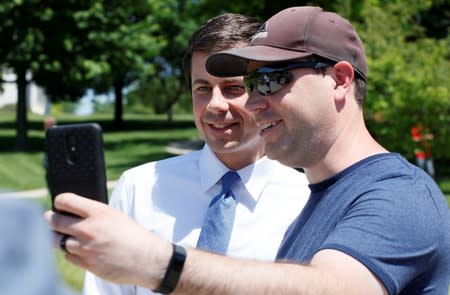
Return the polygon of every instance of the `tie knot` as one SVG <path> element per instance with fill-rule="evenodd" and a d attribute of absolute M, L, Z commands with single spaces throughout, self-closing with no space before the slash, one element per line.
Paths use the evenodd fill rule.
<path fill-rule="evenodd" d="M 238 178 L 239 180 L 239 174 L 234 171 L 228 171 L 227 173 L 223 175 L 222 180 L 222 193 L 224 193 L 230 190 L 231 186 L 235 183 Z"/>

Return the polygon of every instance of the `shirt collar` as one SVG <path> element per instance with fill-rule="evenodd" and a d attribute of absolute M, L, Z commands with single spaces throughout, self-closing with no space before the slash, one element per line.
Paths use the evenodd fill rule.
<path fill-rule="evenodd" d="M 253 163 L 241 169 L 237 170 L 241 180 L 246 189 L 255 200 L 259 198 L 263 190 L 267 184 L 275 170 L 275 168 L 278 163 L 274 160 L 270 160 L 265 155 L 264 157 Z M 201 183 L 201 189 L 205 192 L 215 185 L 225 173 L 229 170 L 216 156 L 212 151 L 207 144 L 205 144 L 199 155 L 199 164 Z"/>
<path fill-rule="evenodd" d="M 206 143 L 203 148 L 200 152 L 199 159 L 199 164 L 201 183 L 201 187 L 202 191 L 206 192 L 208 190 L 217 183 L 224 174 L 229 170 L 216 156 L 212 151 Z"/>

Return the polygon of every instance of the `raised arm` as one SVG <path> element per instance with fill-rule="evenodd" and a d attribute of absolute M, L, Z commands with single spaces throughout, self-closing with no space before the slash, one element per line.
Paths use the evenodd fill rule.
<path fill-rule="evenodd" d="M 176 294 L 387 294 L 383 286 L 366 267 L 353 258 L 341 252 L 333 250 L 323 250 L 316 254 L 309 265 L 302 265 L 285 262 L 269 263 L 238 259 L 233 259 L 226 257 L 207 253 L 194 249 L 188 249 L 187 259 Z"/>
<path fill-rule="evenodd" d="M 153 233 L 148 231 L 120 212 L 106 205 L 71 194 L 62 194 L 56 198 L 55 206 L 59 209 L 77 214 L 82 218 L 71 217 L 48 211 L 45 215 L 52 229 L 60 233 L 55 233 L 55 245 L 58 245 L 63 233 L 71 236 L 66 243 L 66 259 L 72 263 L 88 270 L 105 279 L 118 283 L 139 285 L 153 290 L 158 287 L 166 271 L 172 252 L 172 248 L 169 242 L 163 240 Z M 175 294 L 386 294 L 382 285 L 368 269 L 352 257 L 334 250 L 322 250 L 316 254 L 309 265 L 301 265 L 293 263 L 267 263 L 241 259 L 235 259 L 208 253 L 195 249 L 188 248 L 186 261 Z"/>

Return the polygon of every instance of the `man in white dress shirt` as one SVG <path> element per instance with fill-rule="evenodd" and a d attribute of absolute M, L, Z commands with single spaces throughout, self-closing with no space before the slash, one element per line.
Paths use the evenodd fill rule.
<path fill-rule="evenodd" d="M 208 21 L 192 35 L 184 57 L 183 65 L 191 90 L 195 122 L 196 126 L 206 143 L 202 150 L 171 158 L 142 165 L 125 172 L 120 179 L 111 197 L 110 205 L 130 216 L 149 230 L 153 231 L 165 239 L 181 245 L 195 247 L 210 201 L 220 192 L 221 186 L 218 182 L 225 173 L 230 170 L 236 171 L 240 177 L 233 190 L 237 202 L 235 219 L 229 244 L 226 254 L 230 256 L 273 261 L 279 245 L 288 226 L 304 207 L 309 191 L 304 174 L 265 157 L 264 144 L 259 135 L 259 129 L 253 117 L 245 108 L 248 97 L 242 77 L 222 78 L 211 76 L 205 69 L 206 58 L 213 52 L 247 45 L 252 35 L 260 25 L 255 19 L 237 14 L 224 14 Z M 113 284 L 87 272 L 85 280 L 84 291 L 85 295 L 142 294 L 151 294 L 150 290 L 138 286 Z"/>

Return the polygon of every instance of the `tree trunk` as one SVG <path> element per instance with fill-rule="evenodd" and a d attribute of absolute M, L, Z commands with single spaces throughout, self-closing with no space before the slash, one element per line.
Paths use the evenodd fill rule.
<path fill-rule="evenodd" d="M 170 105 L 167 109 L 166 111 L 167 115 L 167 120 L 169 121 L 167 121 L 169 125 L 172 125 L 173 121 L 173 105 Z"/>
<path fill-rule="evenodd" d="M 124 84 L 122 80 L 119 80 L 114 83 L 115 103 L 114 125 L 117 128 L 121 128 L 123 124 L 123 86 Z"/>
<path fill-rule="evenodd" d="M 26 69 L 24 68 L 16 69 L 17 80 L 16 81 L 18 97 L 17 99 L 16 118 L 16 135 L 15 150 L 22 151 L 26 150 L 27 144 L 27 92 Z"/>
<path fill-rule="evenodd" d="M 184 90 L 180 83 L 176 88 L 176 90 L 174 96 L 168 99 L 166 106 L 166 112 L 168 121 L 167 121 L 169 125 L 172 125 L 174 120 L 173 119 L 173 111 L 174 107 L 181 95 Z"/>

